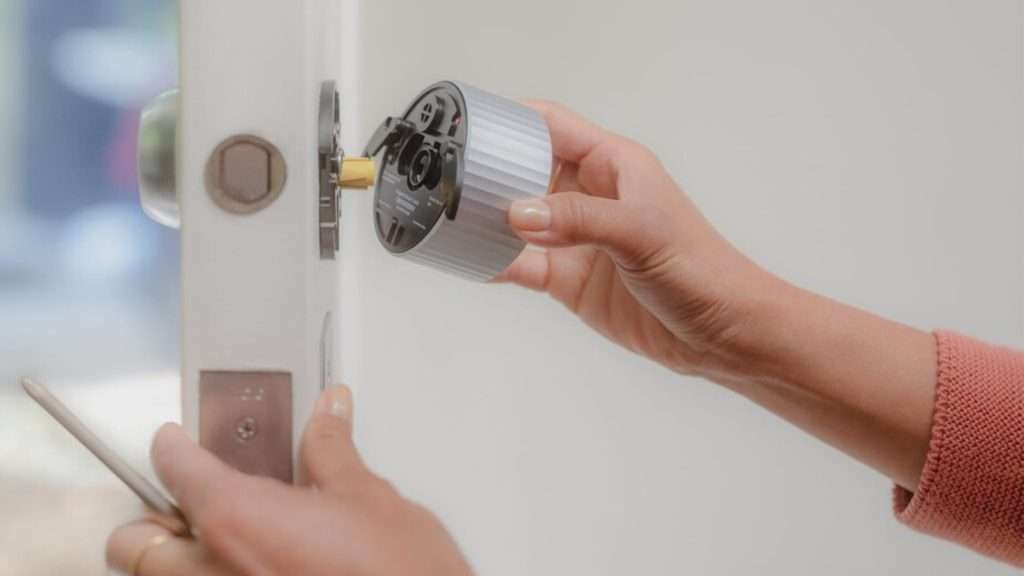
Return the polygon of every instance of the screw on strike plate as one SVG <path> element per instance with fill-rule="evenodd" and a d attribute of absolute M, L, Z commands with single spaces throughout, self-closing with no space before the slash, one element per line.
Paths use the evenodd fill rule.
<path fill-rule="evenodd" d="M 236 437 L 242 442 L 247 442 L 257 435 L 258 429 L 256 418 L 249 416 L 240 419 L 236 422 L 235 431 Z"/>

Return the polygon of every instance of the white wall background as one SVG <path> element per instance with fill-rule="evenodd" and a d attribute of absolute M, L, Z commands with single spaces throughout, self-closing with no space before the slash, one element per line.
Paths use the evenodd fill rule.
<path fill-rule="evenodd" d="M 371 1 L 349 4 L 346 25 L 348 149 L 357 149 L 382 117 L 399 111 L 421 88 L 438 79 L 460 79 L 508 96 L 556 98 L 614 129 L 649 143 L 716 226 L 760 263 L 804 286 L 923 328 L 948 327 L 1009 345 L 1024 346 L 1024 265 L 1021 226 L 1024 221 L 1024 6 L 1019 0 L 701 1 Z M 511 287 L 470 284 L 386 255 L 373 236 L 369 195 L 352 194 L 346 200 L 343 372 L 357 390 L 357 435 L 370 463 L 408 494 L 438 511 L 482 574 L 1009 574 L 1009 569 L 903 528 L 890 516 L 888 481 L 708 382 L 682 378 L 610 345 L 546 298 Z"/>

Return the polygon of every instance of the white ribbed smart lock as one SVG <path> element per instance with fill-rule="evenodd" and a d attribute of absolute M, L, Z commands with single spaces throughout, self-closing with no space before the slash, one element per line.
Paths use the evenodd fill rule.
<path fill-rule="evenodd" d="M 410 103 L 401 117 L 388 117 L 372 135 L 365 154 L 381 156 L 374 200 L 375 229 L 381 244 L 391 253 L 474 280 L 490 280 L 507 267 L 523 250 L 525 243 L 512 232 L 507 222 L 508 205 L 514 201 L 547 194 L 552 174 L 552 147 L 546 123 L 539 113 L 523 105 L 462 83 L 443 81 L 428 87 Z"/>

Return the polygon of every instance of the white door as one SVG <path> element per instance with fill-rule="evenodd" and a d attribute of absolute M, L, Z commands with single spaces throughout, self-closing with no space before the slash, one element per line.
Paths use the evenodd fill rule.
<path fill-rule="evenodd" d="M 336 190 L 325 175 L 339 112 L 336 87 L 342 54 L 340 4 L 330 0 L 304 0 L 298 2 L 231 0 L 227 1 L 183 0 L 180 4 L 180 74 L 177 104 L 176 189 L 181 225 L 182 326 L 182 417 L 186 430 L 223 459 L 241 469 L 293 481 L 293 456 L 304 424 L 321 389 L 332 380 L 334 336 L 339 312 L 337 241 L 330 235 L 337 230 Z"/>
<path fill-rule="evenodd" d="M 1021 253 L 1024 69 L 1022 4 L 1015 0 L 980 2 L 637 1 L 517 2 L 371 0 L 346 3 L 344 67 L 349 146 L 358 147 L 382 118 L 398 112 L 420 89 L 437 80 L 458 79 L 510 97 L 554 98 L 652 147 L 705 213 L 731 240 L 766 267 L 806 287 L 924 328 L 951 328 L 1006 344 L 1024 346 Z M 1008 574 L 1010 569 L 902 528 L 891 516 L 888 481 L 708 382 L 682 378 L 614 347 L 546 298 L 511 287 L 473 284 L 388 256 L 374 238 L 368 194 L 347 194 L 344 216 L 342 374 L 356 389 L 358 438 L 369 462 L 407 494 L 440 513 L 481 574 Z"/>

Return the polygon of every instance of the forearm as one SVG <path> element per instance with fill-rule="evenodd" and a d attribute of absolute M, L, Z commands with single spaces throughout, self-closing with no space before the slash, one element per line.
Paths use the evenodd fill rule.
<path fill-rule="evenodd" d="M 764 288 L 733 341 L 726 361 L 708 377 L 738 392 L 812 434 L 890 477 L 897 483 L 911 490 L 915 489 L 927 453 L 933 406 L 937 363 L 934 336 L 794 287 L 771 277 L 759 285 Z"/>

